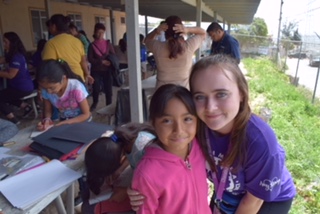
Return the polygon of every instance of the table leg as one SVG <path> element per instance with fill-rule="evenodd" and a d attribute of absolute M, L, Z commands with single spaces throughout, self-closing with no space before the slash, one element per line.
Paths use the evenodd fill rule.
<path fill-rule="evenodd" d="M 59 214 L 67 214 L 62 200 L 61 197 L 61 195 L 59 195 L 55 200 L 57 210 Z"/>
<path fill-rule="evenodd" d="M 74 214 L 74 183 L 72 183 L 67 189 L 67 213 L 70 214 Z"/>

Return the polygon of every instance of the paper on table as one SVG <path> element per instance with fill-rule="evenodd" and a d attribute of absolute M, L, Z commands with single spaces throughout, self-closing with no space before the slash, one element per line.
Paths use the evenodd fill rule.
<path fill-rule="evenodd" d="M 9 150 L 10 152 L 10 148 L 2 147 L 0 147 L 0 154 L 4 154 L 8 152 Z"/>
<path fill-rule="evenodd" d="M 30 138 L 36 137 L 37 136 L 45 132 L 52 127 L 54 126 L 52 125 L 48 126 L 48 128 L 46 130 L 42 131 L 38 131 L 37 128 L 36 126 L 30 136 Z"/>
<path fill-rule="evenodd" d="M 89 203 L 90 205 L 95 204 L 99 202 L 105 201 L 106 200 L 110 198 L 112 194 L 113 193 L 111 188 L 107 188 L 107 189 L 102 190 L 100 194 L 98 195 L 96 195 L 91 192 L 90 191 L 90 196 Z"/>
<path fill-rule="evenodd" d="M 22 209 L 27 209 L 35 203 L 42 199 L 42 198 L 60 188 L 70 184 L 77 179 L 81 177 L 81 174 L 70 169 L 58 160 L 54 160 L 50 162 L 38 167 L 33 169 L 9 178 L 4 180 L 0 182 L 0 189 L 1 193 L 5 196 L 14 207 Z"/>

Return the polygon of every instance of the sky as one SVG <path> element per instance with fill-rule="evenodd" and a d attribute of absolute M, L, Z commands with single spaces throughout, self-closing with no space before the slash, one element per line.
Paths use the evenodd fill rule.
<path fill-rule="evenodd" d="M 320 0 L 283 0 L 281 27 L 284 23 L 293 22 L 298 22 L 299 33 L 303 35 L 308 34 L 314 34 L 313 30 L 314 31 L 320 31 L 319 26 L 316 22 L 320 19 L 319 15 L 320 9 Z M 280 11 L 281 0 L 261 0 L 260 4 L 256 13 L 254 17 L 259 17 L 264 19 L 268 27 L 269 34 L 277 37 L 279 23 Z"/>

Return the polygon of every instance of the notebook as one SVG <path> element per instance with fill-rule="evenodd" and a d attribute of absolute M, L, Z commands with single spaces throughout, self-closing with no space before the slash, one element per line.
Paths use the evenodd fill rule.
<path fill-rule="evenodd" d="M 51 128 L 47 131 L 33 138 L 34 143 L 31 143 L 29 147 L 33 150 L 51 159 L 57 159 L 64 160 L 70 157 L 77 155 L 77 151 L 85 145 L 100 137 L 106 130 L 112 129 L 112 127 L 104 124 L 92 122 L 82 122 L 84 123 L 71 124 L 67 124 L 59 126 L 55 126 Z"/>

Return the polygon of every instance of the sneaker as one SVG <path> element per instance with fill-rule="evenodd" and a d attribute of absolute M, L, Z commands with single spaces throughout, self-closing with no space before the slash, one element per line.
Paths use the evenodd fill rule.
<path fill-rule="evenodd" d="M 38 112 L 42 112 L 42 107 L 41 109 L 40 105 L 37 104 L 36 107 Z"/>
<path fill-rule="evenodd" d="M 20 121 L 15 117 L 11 118 L 8 118 L 9 121 L 17 125 L 20 124 Z"/>
<path fill-rule="evenodd" d="M 28 117 L 33 110 L 34 109 L 30 106 L 32 105 L 26 105 L 28 106 L 24 107 L 24 113 L 22 117 L 24 118 Z"/>
<path fill-rule="evenodd" d="M 90 107 L 90 110 L 91 112 L 95 110 L 97 106 L 97 103 L 93 103 Z"/>
<path fill-rule="evenodd" d="M 79 205 L 83 202 L 81 197 L 78 195 L 74 200 L 74 206 L 78 206 Z"/>

